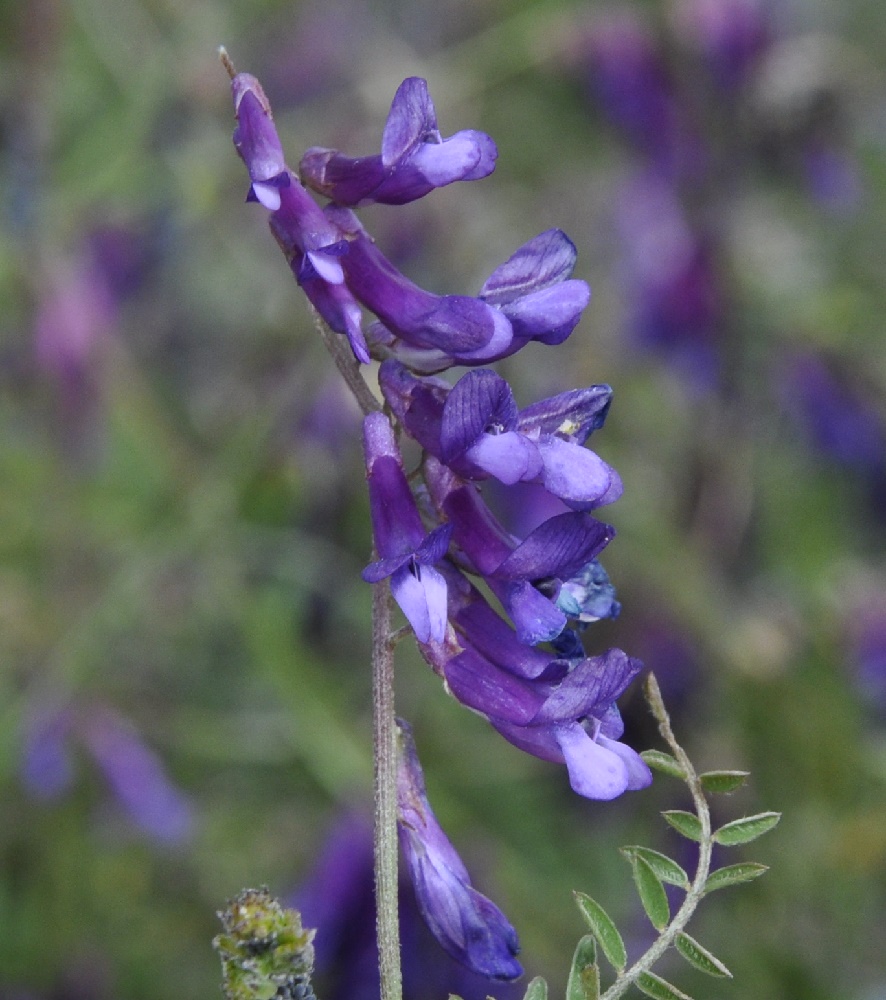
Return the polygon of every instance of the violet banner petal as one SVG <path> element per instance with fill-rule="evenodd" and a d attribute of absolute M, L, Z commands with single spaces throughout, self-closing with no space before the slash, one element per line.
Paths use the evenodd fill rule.
<path fill-rule="evenodd" d="M 442 460 L 448 463 L 471 447 L 484 432 L 491 430 L 497 434 L 516 427 L 518 410 L 510 387 L 506 381 L 491 370 L 483 369 L 469 372 L 458 381 L 449 393 L 444 404 L 440 434 Z"/>
<path fill-rule="evenodd" d="M 382 137 L 381 150 L 382 161 L 385 167 L 391 167 L 410 153 L 417 144 L 423 142 L 430 136 L 438 135 L 436 112 L 425 80 L 418 77 L 409 77 L 402 82 L 395 93 Z"/>
<path fill-rule="evenodd" d="M 503 306 L 530 293 L 563 282 L 571 276 L 577 255 L 575 246 L 560 229 L 551 229 L 540 234 L 523 245 L 504 263 L 497 268 L 482 286 L 480 296 L 494 305 Z"/>
<path fill-rule="evenodd" d="M 591 433 L 603 426 L 611 403 L 613 389 L 608 385 L 603 384 L 565 392 L 530 405 L 518 412 L 517 428 L 525 433 L 556 434 L 583 445 Z"/>

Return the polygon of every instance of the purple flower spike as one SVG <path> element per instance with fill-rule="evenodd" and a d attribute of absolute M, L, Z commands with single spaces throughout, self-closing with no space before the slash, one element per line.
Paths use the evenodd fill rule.
<path fill-rule="evenodd" d="M 383 135 L 381 155 L 351 158 L 335 150 L 315 147 L 307 151 L 300 164 L 299 172 L 306 185 L 339 205 L 356 206 L 376 202 L 395 205 L 411 202 L 435 189 L 456 181 L 481 179 L 493 171 L 497 154 L 495 143 L 484 133 L 471 130 L 459 132 L 445 141 L 439 134 L 435 110 L 424 79 L 412 77 L 403 81 L 394 97 Z"/>
<path fill-rule="evenodd" d="M 257 200 L 272 212 L 280 207 L 280 188 L 288 186 L 290 181 L 281 144 L 273 120 L 269 102 L 258 80 L 250 74 L 242 73 L 234 77 L 231 85 L 235 112 L 238 122 L 233 138 L 236 149 L 246 165 L 252 182 L 248 200 Z"/>
<path fill-rule="evenodd" d="M 400 843 L 411 876 L 420 910 L 433 935 L 448 954 L 475 972 L 496 980 L 512 980 L 522 975 L 523 970 L 516 957 L 520 950 L 517 934 L 504 915 L 493 902 L 473 888 L 468 871 L 437 821 L 428 801 L 424 780 L 409 727 L 400 720 L 398 782 L 398 826 Z"/>
<path fill-rule="evenodd" d="M 380 559 L 366 567 L 362 575 L 366 582 L 374 583 L 390 576 L 392 593 L 420 642 L 443 641 L 447 624 L 447 591 L 445 578 L 432 566 L 446 555 L 452 530 L 450 524 L 441 525 L 430 533 L 425 531 L 402 467 L 402 460 L 388 419 L 382 413 L 372 413 L 364 419 L 364 444 L 371 514 L 375 543 Z"/>

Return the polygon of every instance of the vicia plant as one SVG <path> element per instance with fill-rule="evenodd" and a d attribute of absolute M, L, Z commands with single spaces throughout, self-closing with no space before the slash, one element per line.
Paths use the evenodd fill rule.
<path fill-rule="evenodd" d="M 478 890 L 431 809 L 410 728 L 393 714 L 393 649 L 398 638 L 411 631 L 421 654 L 455 699 L 481 715 L 508 741 L 529 754 L 564 765 L 576 793 L 603 801 L 650 785 L 652 765 L 688 782 L 697 811 L 665 814 L 671 825 L 700 844 L 698 871 L 692 881 L 677 863 L 645 847 L 625 848 L 643 904 L 660 935 L 655 945 L 629 969 L 621 936 L 600 906 L 584 894 L 576 895 L 592 934 L 579 943 L 570 980 L 570 997 L 599 997 L 596 941 L 618 974 L 606 997 L 620 996 L 632 983 L 656 998 L 684 996 L 648 970 L 672 943 L 697 967 L 721 976 L 726 968 L 682 930 L 701 896 L 713 887 L 759 875 L 762 866 L 741 865 L 709 875 L 712 843 L 742 843 L 775 824 L 776 813 L 746 818 L 712 833 L 704 790 L 731 790 L 744 779 L 737 771 L 698 776 L 673 737 L 652 677 L 646 694 L 673 753 L 640 754 L 625 744 L 617 700 L 641 671 L 641 663 L 617 648 L 589 656 L 580 638 L 589 623 L 618 615 L 620 608 L 599 557 L 616 532 L 594 514 L 622 493 L 620 476 L 585 443 L 605 422 L 612 395 L 606 384 L 572 390 L 520 408 L 508 383 L 487 366 L 533 341 L 555 347 L 571 334 L 591 296 L 587 283 L 571 278 L 577 250 L 561 230 L 552 229 L 529 240 L 488 277 L 477 296 L 431 294 L 415 285 L 386 259 L 352 210 L 371 203 L 401 205 L 456 181 L 480 179 L 493 172 L 497 150 L 484 133 L 467 130 L 442 139 L 425 80 L 409 77 L 396 91 L 378 154 L 353 159 L 335 150 L 311 148 L 295 172 L 287 164 L 268 101 L 256 78 L 235 72 L 225 52 L 237 121 L 233 142 L 250 175 L 249 198 L 265 208 L 272 232 L 318 317 L 320 332 L 364 412 L 363 441 L 375 553 L 362 578 L 373 586 L 373 665 L 375 725 L 376 891 L 382 995 L 387 1000 L 401 996 L 396 892 L 398 839 L 422 914 L 441 947 L 460 962 L 491 979 L 512 980 L 522 975 L 517 933 L 500 909 Z M 244 942 L 240 976 L 235 944 L 238 900 L 225 918 L 224 956 L 229 997 L 305 995 L 311 941 L 294 957 L 274 944 L 304 933 L 294 915 L 291 934 Z M 494 479 L 506 490 L 520 483 L 540 484 L 561 508 L 522 538 L 504 527 L 487 502 L 481 484 Z M 417 470 L 407 473 L 400 447 L 404 439 L 415 441 L 422 456 Z M 687 898 L 672 919 L 663 881 L 685 888 Z M 260 893 L 249 896 L 249 927 L 257 904 L 268 905 L 271 924 L 288 918 Z M 361 365 L 378 360 L 381 403 L 363 379 Z M 407 620 L 409 629 L 392 632 L 390 594 Z M 242 984 L 258 982 L 257 954 L 267 957 L 264 979 L 248 994 Z M 469 370 L 454 382 L 437 376 L 456 365 Z M 526 996 L 545 997 L 544 981 L 533 979 Z M 329 201 L 321 208 L 310 190 Z"/>

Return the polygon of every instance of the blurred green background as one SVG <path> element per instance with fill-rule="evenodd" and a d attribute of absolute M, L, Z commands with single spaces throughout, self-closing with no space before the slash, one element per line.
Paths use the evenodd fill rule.
<path fill-rule="evenodd" d="M 766 808 L 785 812 L 780 828 L 742 854 L 773 866 L 763 880 L 716 896 L 701 908 L 692 932 L 732 968 L 736 981 L 711 985 L 677 958 L 661 972 L 698 997 L 883 1000 L 886 870 L 886 148 L 883 63 L 886 17 L 872 0 L 600 4 L 503 0 L 236 2 L 232 0 L 9 0 L 1 6 L 2 164 L 0 420 L 0 999 L 5 1000 L 188 1000 L 219 995 L 215 910 L 243 886 L 265 883 L 286 899 L 304 883 L 341 818 L 370 807 L 369 590 L 358 578 L 370 548 L 356 415 L 317 339 L 307 308 L 264 224 L 230 140 L 233 118 L 217 45 L 264 82 L 292 165 L 310 144 L 374 153 L 394 89 L 409 74 L 428 78 L 444 135 L 472 126 L 491 133 L 501 152 L 492 178 L 439 191 L 413 206 L 362 213 L 384 251 L 417 282 L 436 291 L 475 293 L 488 273 L 533 234 L 560 225 L 575 242 L 594 297 L 579 328 L 561 349 L 532 346 L 499 366 L 523 404 L 574 386 L 609 381 L 616 393 L 608 424 L 593 446 L 623 474 L 626 496 L 603 515 L 620 533 L 603 558 L 625 608 L 620 619 L 587 633 L 592 652 L 616 643 L 656 670 L 683 740 L 699 766 L 751 769 L 752 785 L 719 805 L 721 821 Z M 610 804 L 583 801 L 570 792 L 564 770 L 523 755 L 444 695 L 428 668 L 403 645 L 398 662 L 398 710 L 412 722 L 435 809 L 479 883 L 520 930 L 525 968 L 561 991 L 581 923 L 570 890 L 589 891 L 618 918 L 635 952 L 649 936 L 617 845 L 638 842 L 678 852 L 657 812 L 686 805 L 669 779 Z M 639 749 L 659 744 L 638 690 L 625 700 L 628 740 Z"/>

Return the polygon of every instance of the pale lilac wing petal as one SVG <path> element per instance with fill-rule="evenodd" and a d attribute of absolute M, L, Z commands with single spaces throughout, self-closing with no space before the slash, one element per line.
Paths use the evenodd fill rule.
<path fill-rule="evenodd" d="M 652 782 L 652 774 L 649 768 L 639 755 L 632 749 L 624 744 L 598 734 L 597 741 L 599 745 L 617 755 L 621 760 L 627 770 L 628 778 L 627 790 L 638 790 L 649 786 Z"/>
<path fill-rule="evenodd" d="M 425 643 L 432 639 L 441 643 L 445 635 L 447 620 L 447 589 L 445 579 L 433 567 L 414 564 L 405 564 L 392 575 L 391 582 L 391 592 L 413 629 L 418 640 Z"/>
<path fill-rule="evenodd" d="M 554 735 L 565 759 L 571 786 L 578 794 L 591 799 L 608 800 L 615 798 L 628 789 L 629 775 L 627 766 L 619 755 L 595 742 L 579 723 L 555 728 Z"/>
<path fill-rule="evenodd" d="M 465 452 L 465 458 L 507 486 L 517 482 L 535 480 L 543 471 L 543 461 L 536 445 L 523 434 L 513 431 L 509 431 L 501 434 L 482 434 L 475 444 Z"/>

